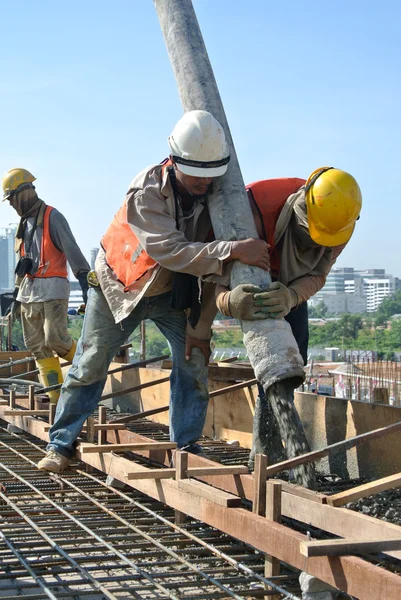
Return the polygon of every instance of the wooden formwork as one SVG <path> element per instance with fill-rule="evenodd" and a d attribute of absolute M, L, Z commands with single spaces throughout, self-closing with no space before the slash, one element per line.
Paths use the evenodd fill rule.
<path fill-rule="evenodd" d="M 340 507 L 346 498 L 338 496 L 330 497 L 276 480 L 274 495 L 265 478 L 269 467 L 259 466 L 253 475 L 247 473 L 245 467 L 225 467 L 204 458 L 185 454 L 185 461 L 179 454 L 174 470 L 169 465 L 174 444 L 157 442 L 127 430 L 123 423 L 104 423 L 105 411 L 101 410 L 100 421 L 91 425 L 92 434 L 101 445 L 80 441 L 77 450 L 77 457 L 86 463 L 171 506 L 179 513 L 189 515 L 255 547 L 269 556 L 305 571 L 361 600 L 398 600 L 401 596 L 401 577 L 356 556 L 342 555 L 343 552 L 372 552 L 372 542 L 376 542 L 377 549 L 394 558 L 401 559 L 400 541 L 401 527 L 394 525 Z M 47 442 L 49 425 L 32 414 L 32 398 L 15 398 L 13 393 L 10 403 L 6 398 L 0 401 L 0 417 Z M 277 515 L 273 516 L 271 500 L 273 496 L 281 507 L 281 515 L 307 524 L 344 539 L 342 549 L 333 543 L 317 550 L 306 536 L 278 522 Z M 127 459 L 120 454 L 128 449 L 137 454 L 149 457 L 165 466 L 160 469 L 150 469 Z M 392 481 L 381 481 L 366 488 L 353 490 L 354 497 L 400 485 L 400 478 L 394 477 Z M 241 507 L 241 498 L 253 502 L 255 513 Z M 269 518 L 262 515 L 267 510 Z"/>

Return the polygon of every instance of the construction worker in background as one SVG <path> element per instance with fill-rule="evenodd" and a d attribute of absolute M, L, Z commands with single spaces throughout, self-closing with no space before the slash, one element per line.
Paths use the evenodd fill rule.
<path fill-rule="evenodd" d="M 64 216 L 56 209 L 47 205 L 38 197 L 33 183 L 36 179 L 27 169 L 15 168 L 7 172 L 2 179 L 3 201 L 7 200 L 20 216 L 20 220 L 16 235 L 15 249 L 18 256 L 12 313 L 15 318 L 20 311 L 25 345 L 35 358 L 42 384 L 46 387 L 62 382 L 62 375 L 59 357 L 72 362 L 76 347 L 76 343 L 70 336 L 67 329 L 67 314 L 70 289 L 67 270 L 67 260 L 81 286 L 84 303 L 86 303 L 88 287 L 87 277 L 90 267 L 79 248 Z M 51 402 L 56 403 L 60 393 L 59 389 L 47 392 Z"/>
<path fill-rule="evenodd" d="M 197 443 L 204 426 L 208 402 L 207 371 L 210 339 L 192 340 L 192 352 L 187 361 L 185 348 L 188 310 L 190 326 L 203 330 L 198 277 L 223 273 L 225 265 L 233 259 L 268 270 L 268 245 L 260 239 L 206 242 L 212 228 L 206 203 L 207 195 L 214 178 L 224 175 L 229 161 L 229 152 L 223 129 L 210 113 L 203 111 L 190 111 L 180 119 L 169 138 L 170 156 L 168 160 L 145 169 L 134 178 L 123 203 L 102 240 L 95 267 L 95 273 L 91 273 L 89 294 L 82 333 L 74 360 L 63 386 L 50 436 L 47 456 L 38 463 L 38 469 L 61 473 L 74 455 L 75 443 L 84 422 L 98 405 L 105 383 L 109 364 L 118 349 L 144 319 L 151 319 L 171 344 L 173 359 L 170 400 L 170 439 L 193 454 L 201 454 L 201 448 Z M 215 302 L 214 293 L 210 296 L 212 307 Z"/>
<path fill-rule="evenodd" d="M 357 181 L 349 174 L 336 168 L 324 167 L 313 172 L 307 180 L 294 178 L 265 180 L 248 185 L 247 192 L 259 237 L 269 242 L 270 268 L 272 282 L 265 292 L 253 285 L 239 285 L 231 291 L 221 286 L 217 287 L 216 305 L 221 314 L 243 320 L 256 320 L 268 318 L 286 319 L 290 325 L 306 366 L 309 334 L 307 300 L 322 288 L 333 265 L 351 237 L 362 206 L 362 197 Z M 253 443 L 249 466 L 252 471 L 255 453 L 267 453 L 274 464 L 284 458 L 277 424 L 270 405 L 266 406 L 263 388 L 259 385 L 259 398 L 256 405 L 253 432 Z M 262 427 L 267 422 L 269 427 Z"/>

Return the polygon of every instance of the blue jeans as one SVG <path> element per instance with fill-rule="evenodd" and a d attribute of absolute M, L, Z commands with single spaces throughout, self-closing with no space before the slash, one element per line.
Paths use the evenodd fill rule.
<path fill-rule="evenodd" d="M 75 454 L 75 442 L 85 421 L 98 406 L 106 380 L 109 365 L 117 351 L 144 319 L 151 319 L 170 343 L 172 350 L 173 362 L 170 380 L 170 439 L 177 443 L 178 447 L 194 444 L 201 436 L 206 416 L 208 402 L 207 371 L 204 356 L 198 348 L 193 349 L 190 361 L 185 360 L 186 317 L 184 311 L 173 309 L 170 305 L 170 293 L 143 298 L 127 318 L 117 325 L 100 289 L 91 288 L 89 292 L 82 332 L 71 368 L 62 387 L 56 410 L 55 421 L 49 432 L 50 440 L 47 449 L 51 449 L 69 458 Z"/>

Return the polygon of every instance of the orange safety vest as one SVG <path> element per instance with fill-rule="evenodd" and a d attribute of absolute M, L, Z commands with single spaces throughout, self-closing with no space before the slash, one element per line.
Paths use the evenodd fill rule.
<path fill-rule="evenodd" d="M 153 259 L 142 249 L 136 236 L 128 223 L 127 214 L 127 201 L 125 199 L 123 204 L 114 217 L 112 222 L 106 232 L 101 241 L 101 245 L 106 255 L 106 262 L 117 278 L 124 286 L 124 291 L 128 291 L 131 285 L 137 281 L 151 268 L 158 263 Z M 162 178 L 166 169 L 173 163 L 169 160 L 164 163 L 162 170 Z"/>
<path fill-rule="evenodd" d="M 65 253 L 56 248 L 51 239 L 50 232 L 50 214 L 54 208 L 50 206 L 47 206 L 44 213 L 43 224 L 43 229 L 40 254 L 40 262 L 36 273 L 33 275 L 28 274 L 28 277 L 37 278 L 59 277 L 68 278 L 67 263 Z M 21 256 L 25 256 L 25 250 L 23 242 L 21 248 Z"/>
<path fill-rule="evenodd" d="M 306 180 L 297 178 L 278 178 L 255 182 L 247 186 L 247 193 L 251 194 L 260 212 L 263 223 L 265 235 L 265 239 L 270 245 L 269 253 L 270 257 L 271 271 L 278 274 L 280 267 L 280 258 L 279 253 L 274 243 L 274 238 L 277 222 L 282 209 L 289 196 L 299 190 L 306 182 Z"/>

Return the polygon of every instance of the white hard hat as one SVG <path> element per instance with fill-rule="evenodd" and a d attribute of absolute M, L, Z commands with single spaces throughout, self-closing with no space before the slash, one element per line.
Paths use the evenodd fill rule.
<path fill-rule="evenodd" d="M 229 151 L 222 126 L 209 112 L 201 110 L 195 110 L 186 113 L 178 122 L 168 140 L 173 160 L 177 165 L 179 170 L 188 175 L 198 177 L 217 177 L 222 175 L 226 172 L 229 159 Z"/>

